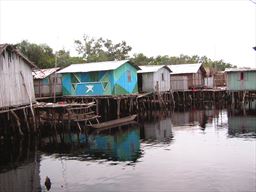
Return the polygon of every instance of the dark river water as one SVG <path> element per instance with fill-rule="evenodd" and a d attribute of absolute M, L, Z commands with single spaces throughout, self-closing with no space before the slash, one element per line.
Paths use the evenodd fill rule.
<path fill-rule="evenodd" d="M 178 111 L 166 113 L 160 112 L 153 112 L 141 116 L 138 124 L 131 125 L 98 132 L 91 132 L 87 135 L 64 134 L 64 142 L 59 140 L 55 141 L 51 138 L 31 139 L 27 138 L 20 141 L 1 141 L 0 150 L 0 192 L 18 191 L 22 192 L 37 191 L 47 191 L 45 181 L 48 176 L 51 182 L 50 191 L 88 191 L 93 192 L 114 191 L 155 192 L 159 191 L 190 192 L 256 192 L 256 116 L 254 110 L 232 110 L 210 108 L 212 109 Z"/>

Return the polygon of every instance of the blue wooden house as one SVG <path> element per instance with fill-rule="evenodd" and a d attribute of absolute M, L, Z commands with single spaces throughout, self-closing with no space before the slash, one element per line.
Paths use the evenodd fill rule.
<path fill-rule="evenodd" d="M 120 61 L 112 61 L 92 63 L 78 64 L 73 64 L 57 72 L 62 74 L 62 87 L 63 95 L 70 96 L 95 95 L 113 95 L 130 94 L 137 93 L 138 91 L 137 72 L 140 68 L 132 63 L 128 60 L 124 60 Z"/>

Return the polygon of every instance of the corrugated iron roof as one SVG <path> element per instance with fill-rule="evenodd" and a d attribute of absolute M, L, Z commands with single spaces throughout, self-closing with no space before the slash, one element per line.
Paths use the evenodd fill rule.
<path fill-rule="evenodd" d="M 33 70 L 32 74 L 34 79 L 43 79 L 47 77 L 53 73 L 59 70 L 60 68 L 59 67 L 55 68 L 43 69 Z"/>
<path fill-rule="evenodd" d="M 201 63 L 198 63 L 194 64 L 184 64 L 168 65 L 168 66 L 171 70 L 172 71 L 171 74 L 182 74 L 197 73 L 200 68 L 202 65 Z"/>
<path fill-rule="evenodd" d="M 33 68 L 37 68 L 37 66 L 25 56 L 18 50 L 12 45 L 8 44 L 0 44 L 0 53 L 1 55 L 3 51 L 7 49 L 11 50 L 11 51 L 16 53 L 18 55 L 28 64 Z"/>
<path fill-rule="evenodd" d="M 138 66 L 142 69 L 137 72 L 140 73 L 150 73 L 157 72 L 159 69 L 164 68 L 165 68 L 171 72 L 171 69 L 166 65 L 146 65 L 142 66 Z"/>
<path fill-rule="evenodd" d="M 256 68 L 228 68 L 224 70 L 226 71 L 224 72 L 239 72 L 252 71 L 256 71 Z"/>
<path fill-rule="evenodd" d="M 139 70 L 140 68 L 136 65 L 132 64 L 129 60 L 123 60 L 119 61 L 113 61 L 99 62 L 91 63 L 77 64 L 73 64 L 57 72 L 58 73 L 71 73 L 88 72 L 105 71 L 115 70 L 116 69 L 122 65 L 128 62 L 134 66 L 135 68 Z"/>

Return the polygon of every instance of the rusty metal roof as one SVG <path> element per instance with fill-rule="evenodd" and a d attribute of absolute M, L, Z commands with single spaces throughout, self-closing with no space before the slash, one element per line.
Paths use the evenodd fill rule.
<path fill-rule="evenodd" d="M 34 79 L 43 79 L 54 73 L 60 69 L 58 66 L 57 68 L 56 68 L 43 69 L 33 70 L 32 74 Z"/>
<path fill-rule="evenodd" d="M 156 72 L 162 68 L 165 68 L 171 72 L 171 69 L 166 65 L 145 65 L 141 66 L 138 66 L 142 69 L 137 72 L 140 73 L 152 73 Z"/>
<path fill-rule="evenodd" d="M 31 66 L 31 68 L 37 68 L 37 66 L 25 56 L 17 49 L 12 45 L 8 44 L 0 44 L 0 53 L 1 55 L 3 51 L 7 49 L 11 51 L 12 52 L 14 52 L 22 58 L 25 62 Z"/>
<path fill-rule="evenodd" d="M 201 66 L 202 68 L 202 64 L 201 63 L 198 63 L 194 64 L 184 64 L 168 65 L 168 67 L 172 70 L 171 75 L 180 74 L 186 74 L 197 73 L 200 68 Z M 206 72 L 204 68 L 202 69 Z"/>
<path fill-rule="evenodd" d="M 58 73 L 71 73 L 88 72 L 105 71 L 115 70 L 116 69 L 122 65 L 128 62 L 132 65 L 138 70 L 141 69 L 136 65 L 132 64 L 129 60 L 122 60 L 120 61 L 113 61 L 99 62 L 91 63 L 77 64 L 73 64 L 57 72 Z"/>

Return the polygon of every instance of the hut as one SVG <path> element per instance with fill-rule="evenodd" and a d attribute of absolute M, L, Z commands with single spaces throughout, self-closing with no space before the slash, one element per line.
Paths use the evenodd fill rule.
<path fill-rule="evenodd" d="M 186 90 L 196 88 L 203 88 L 204 86 L 204 79 L 206 75 L 206 72 L 202 64 L 201 63 L 198 63 L 194 64 L 184 64 L 168 65 L 168 67 L 172 70 L 170 79 L 171 83 L 171 89 L 174 90 Z"/>
<path fill-rule="evenodd" d="M 137 72 L 140 68 L 132 63 L 128 60 L 122 60 L 120 61 L 112 61 L 82 64 L 73 64 L 59 71 L 58 73 L 62 74 L 62 91 L 64 96 L 71 96 L 94 95 L 115 95 L 130 94 L 137 93 L 138 91 Z"/>
<path fill-rule="evenodd" d="M 225 70 L 227 78 L 227 90 L 230 91 L 255 91 L 256 89 L 256 83 L 255 85 L 256 79 L 256 68 L 234 68 L 230 68 Z"/>
<path fill-rule="evenodd" d="M 14 46 L 7 44 L 0 44 L 0 84 L 1 82 L 0 89 L 0 109 L 20 106 L 29 104 L 35 101 L 35 96 L 33 83 L 32 70 L 35 66 L 35 65 L 19 52 Z"/>
<path fill-rule="evenodd" d="M 214 82 L 214 86 L 217 87 L 225 87 L 226 85 L 226 75 L 224 71 L 220 71 L 216 72 L 213 76 Z"/>
<path fill-rule="evenodd" d="M 61 75 L 62 74 L 56 74 L 56 73 L 60 68 L 56 67 L 58 68 L 41 69 L 33 70 L 32 75 L 33 73 L 34 82 L 35 96 L 38 97 L 49 97 L 58 96 L 62 94 Z"/>
<path fill-rule="evenodd" d="M 165 65 L 149 65 L 145 66 L 140 66 L 141 70 L 138 71 L 138 80 L 139 90 L 140 92 L 144 92 L 161 91 L 159 92 L 169 91 L 170 89 L 170 73 L 171 71 L 169 67 Z"/>

